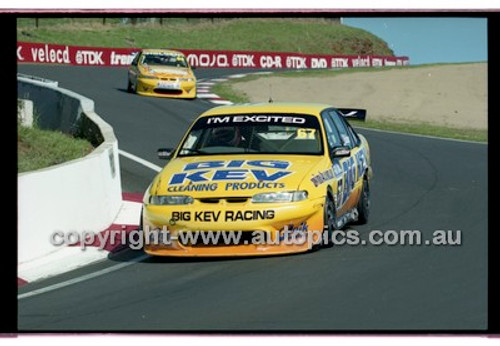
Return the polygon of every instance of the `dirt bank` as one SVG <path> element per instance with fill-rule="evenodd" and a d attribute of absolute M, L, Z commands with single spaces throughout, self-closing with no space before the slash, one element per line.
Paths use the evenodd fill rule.
<path fill-rule="evenodd" d="M 412 68 L 406 68 L 384 71 L 362 72 L 314 77 L 291 78 L 287 77 L 263 77 L 256 80 L 234 84 L 235 89 L 246 93 L 254 103 L 269 100 L 269 85 L 272 85 L 272 96 L 275 101 L 298 101 L 327 103 L 340 107 L 350 107 L 367 108 L 369 119 L 376 120 L 414 123 L 425 122 L 431 124 L 462 128 L 487 129 L 487 63 L 476 63 L 472 64 L 446 65 Z"/>

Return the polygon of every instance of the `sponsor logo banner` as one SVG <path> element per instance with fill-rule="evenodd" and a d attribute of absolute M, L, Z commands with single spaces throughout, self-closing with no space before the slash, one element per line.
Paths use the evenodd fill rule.
<path fill-rule="evenodd" d="M 38 63 L 61 64 L 91 66 L 128 66 L 132 61 L 134 56 L 140 49 L 116 48 L 107 48 L 87 47 L 47 44 L 35 43 L 17 42 L 17 60 L 21 63 Z"/>
<path fill-rule="evenodd" d="M 409 57 L 361 55 L 351 55 L 347 56 L 267 52 L 221 51 L 174 49 L 183 53 L 192 66 L 206 68 L 224 68 L 295 69 L 347 68 L 360 67 L 403 66 L 409 64 Z M 130 65 L 136 53 L 140 51 L 140 48 L 111 48 L 75 46 L 22 42 L 17 42 L 17 63 L 41 63 L 92 66 L 110 66 L 125 67 Z"/>

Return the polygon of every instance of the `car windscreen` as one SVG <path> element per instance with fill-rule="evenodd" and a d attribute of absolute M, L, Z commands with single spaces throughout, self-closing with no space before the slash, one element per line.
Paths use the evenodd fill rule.
<path fill-rule="evenodd" d="M 188 64 L 184 56 L 176 54 L 151 53 L 150 53 L 144 53 L 142 59 L 142 65 L 156 65 L 174 67 L 178 67 L 187 68 Z"/>
<path fill-rule="evenodd" d="M 323 154 L 323 148 L 319 121 L 315 116 L 299 114 L 252 114 L 220 115 L 200 118 L 193 126 L 182 144 L 178 155 L 181 156 L 248 153 L 253 154 L 285 154 L 318 155 Z"/>

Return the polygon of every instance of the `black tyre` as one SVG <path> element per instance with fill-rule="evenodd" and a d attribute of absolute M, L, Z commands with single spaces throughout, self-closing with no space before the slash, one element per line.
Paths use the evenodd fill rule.
<path fill-rule="evenodd" d="M 327 195 L 325 202 L 324 209 L 324 220 L 323 247 L 329 247 L 333 246 L 332 237 L 333 232 L 336 228 L 336 210 L 334 202 L 331 197 Z"/>
<path fill-rule="evenodd" d="M 365 224 L 368 222 L 370 210 L 370 192 L 369 183 L 367 179 L 364 179 L 360 198 L 358 202 L 357 208 L 358 212 L 358 219 L 356 223 L 357 224 Z"/>
<path fill-rule="evenodd" d="M 130 81 L 131 80 L 128 80 L 127 87 L 127 92 L 132 93 L 134 92 L 132 85 Z"/>

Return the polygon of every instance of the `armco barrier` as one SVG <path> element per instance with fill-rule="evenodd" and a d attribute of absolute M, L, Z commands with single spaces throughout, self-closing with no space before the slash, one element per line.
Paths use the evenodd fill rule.
<path fill-rule="evenodd" d="M 18 98 L 33 100 L 37 123 L 43 128 L 60 129 L 64 132 L 83 136 L 93 143 L 95 147 L 94 151 L 85 157 L 40 170 L 18 174 L 18 262 L 23 263 L 46 255 L 59 249 L 51 244 L 50 237 L 55 231 L 70 232 L 99 232 L 108 227 L 114 220 L 121 206 L 122 201 L 118 149 L 118 143 L 112 128 L 94 112 L 94 102 L 89 99 L 68 90 L 60 88 L 53 84 L 28 78 L 18 77 Z"/>
<path fill-rule="evenodd" d="M 364 67 L 401 66 L 409 64 L 409 57 L 404 57 L 369 55 L 332 55 L 244 51 L 226 51 L 175 49 L 184 53 L 192 66 L 210 68 L 265 68 L 278 69 L 282 68 L 293 69 L 347 68 Z M 23 42 L 17 42 L 17 63 L 44 63 L 89 66 L 128 66 L 140 48 L 113 48 L 91 47 L 60 45 Z"/>

